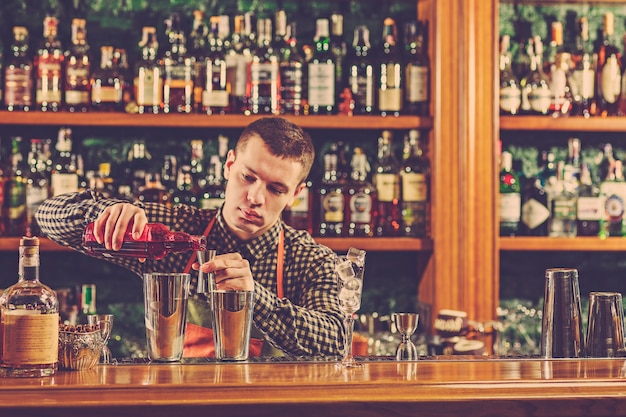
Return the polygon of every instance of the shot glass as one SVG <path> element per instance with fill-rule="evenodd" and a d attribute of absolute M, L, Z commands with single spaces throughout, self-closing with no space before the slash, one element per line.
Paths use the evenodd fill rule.
<path fill-rule="evenodd" d="M 624 351 L 624 336 L 623 315 L 622 294 L 615 292 L 591 292 L 589 296 L 589 308 L 586 340 L 587 352 L 587 357 L 613 357 L 622 356 Z"/>

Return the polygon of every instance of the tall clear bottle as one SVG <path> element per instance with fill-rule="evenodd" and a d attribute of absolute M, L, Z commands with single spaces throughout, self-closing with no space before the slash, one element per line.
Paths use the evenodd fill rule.
<path fill-rule="evenodd" d="M 577 211 L 576 207 L 578 186 L 577 181 L 570 180 L 565 178 L 565 161 L 559 161 L 557 164 L 557 174 L 556 181 L 550 183 L 546 186 L 546 190 L 549 196 L 551 216 L 549 222 L 549 236 L 554 237 L 575 237 L 577 234 L 577 224 L 576 219 Z"/>
<path fill-rule="evenodd" d="M 28 169 L 20 149 L 22 140 L 23 139 L 17 136 L 12 138 L 11 145 L 11 165 L 8 179 L 5 185 L 5 214 L 7 236 L 23 236 L 26 228 L 26 189 L 28 174 Z"/>
<path fill-rule="evenodd" d="M 279 46 L 277 50 L 279 57 L 280 77 L 281 81 L 280 92 L 280 113 L 299 115 L 303 113 L 303 99 L 305 84 L 305 62 L 303 57 L 297 47 L 297 41 L 296 26 L 295 21 L 288 25 L 286 23 L 286 15 L 283 11 L 279 11 L 276 16 L 276 42 Z M 279 41 L 280 36 L 284 36 L 283 41 Z"/>
<path fill-rule="evenodd" d="M 58 368 L 59 303 L 55 292 L 41 282 L 39 276 L 40 265 L 39 250 L 39 239 L 35 237 L 23 237 L 20 241 L 18 282 L 6 289 L 0 297 L 0 331 L 2 347 L 0 353 L 1 375 L 15 377 L 39 377 L 54 375 Z"/>
<path fill-rule="evenodd" d="M 53 196 L 78 191 L 79 181 L 76 164 L 76 159 L 72 149 L 72 132 L 70 128 L 60 128 L 58 134 L 56 145 L 56 154 L 53 163 L 53 169 L 51 175 L 51 192 Z"/>
<path fill-rule="evenodd" d="M 383 26 L 382 47 L 381 56 L 379 60 L 378 83 L 378 109 L 381 115 L 386 116 L 398 116 L 402 110 L 404 81 L 403 78 L 402 62 L 399 48 L 397 44 L 397 28 L 395 20 L 389 17 L 384 20 Z"/>
<path fill-rule="evenodd" d="M 90 47 L 86 38 L 86 20 L 75 18 L 72 22 L 71 46 L 65 53 L 65 63 L 64 76 L 65 82 L 63 87 L 64 93 L 64 109 L 71 112 L 85 112 L 89 110 L 90 106 L 90 84 L 91 64 L 92 60 L 89 53 Z"/>
<path fill-rule="evenodd" d="M 272 21 L 268 18 L 263 18 L 257 20 L 257 27 L 258 43 L 249 66 L 247 91 L 248 103 L 246 114 L 279 114 L 280 110 L 280 89 L 279 58 L 272 44 Z"/>
<path fill-rule="evenodd" d="M 500 42 L 499 78 L 500 83 L 499 94 L 499 106 L 501 115 L 514 115 L 519 113 L 521 102 L 521 93 L 519 81 L 513 72 L 511 64 L 511 57 L 509 49 L 510 45 L 510 35 L 503 35 Z"/>
<path fill-rule="evenodd" d="M 578 191 L 577 208 L 577 236 L 598 236 L 600 232 L 600 225 L 604 212 L 604 204 L 603 200 L 600 196 L 600 189 L 592 180 L 591 173 L 588 164 L 583 164 L 581 170 L 580 183 Z"/>
<path fill-rule="evenodd" d="M 330 47 L 329 27 L 329 23 L 328 19 L 316 19 L 315 50 L 312 58 L 308 64 L 308 92 L 309 114 L 331 114 L 335 112 L 336 106 L 336 91 L 335 78 L 336 74 L 335 69 L 336 63 Z"/>
<path fill-rule="evenodd" d="M 37 51 L 35 58 L 35 99 L 37 109 L 43 111 L 57 111 L 61 110 L 62 96 L 63 89 L 62 84 L 64 55 L 61 43 L 58 37 L 58 19 L 53 16 L 46 16 L 43 25 L 43 40 Z"/>
<path fill-rule="evenodd" d="M 206 24 L 204 11 L 200 10 L 193 10 L 193 18 L 192 29 L 189 36 L 190 46 L 190 54 L 193 60 L 194 76 L 194 82 L 193 105 L 198 112 L 202 112 L 202 94 L 206 81 L 206 58 L 208 47 L 207 43 L 209 34 L 209 29 Z"/>
<path fill-rule="evenodd" d="M 410 130 L 406 136 L 404 142 L 404 148 L 400 174 L 401 176 L 401 190 L 403 229 L 403 235 L 411 237 L 426 237 L 429 233 L 430 211 L 430 163 L 428 159 L 424 154 L 420 141 L 420 132 L 417 130 Z"/>
<path fill-rule="evenodd" d="M 114 65 L 114 47 L 109 45 L 105 45 L 100 47 L 101 55 L 101 61 L 100 68 L 93 72 L 91 76 L 91 107 L 94 111 L 109 112 L 120 112 L 124 111 L 124 79 Z"/>
<path fill-rule="evenodd" d="M 346 235 L 352 237 L 370 237 L 374 235 L 374 226 L 376 214 L 375 209 L 375 188 L 367 179 L 370 172 L 371 168 L 366 155 L 362 148 L 355 147 L 351 161 L 351 172 L 350 177 L 345 186 L 345 216 L 344 214 Z"/>
<path fill-rule="evenodd" d="M 185 34 L 180 26 L 180 18 L 178 14 L 173 14 L 166 20 L 167 28 L 166 33 L 168 37 L 169 47 L 165 52 L 163 60 L 164 74 L 164 91 L 163 95 L 164 107 L 164 113 L 192 113 L 193 109 L 194 73 L 193 60 L 191 56 L 187 54 Z"/>
<path fill-rule="evenodd" d="M 589 42 L 589 32 L 587 18 L 582 16 L 577 22 L 578 30 L 576 37 L 576 48 L 572 55 L 573 67 L 570 76 L 570 87 L 572 95 L 572 114 L 587 117 L 591 116 L 594 105 L 595 95 L 595 72 L 594 59 L 590 50 Z"/>
<path fill-rule="evenodd" d="M 201 112 L 207 114 L 225 114 L 229 112 L 229 94 L 227 82 L 227 66 L 224 49 L 225 38 L 220 34 L 226 29 L 219 29 L 228 24 L 227 20 L 222 19 L 222 16 L 212 16 L 210 19 L 210 28 L 207 54 L 204 60 L 204 64 L 201 66 L 205 73 L 201 78 L 205 83 L 202 88 Z"/>
<path fill-rule="evenodd" d="M 346 86 L 346 66 L 347 46 L 344 37 L 344 17 L 342 13 L 338 12 L 333 12 L 330 16 L 330 49 L 334 58 L 335 66 L 335 92 L 336 96 L 335 101 L 338 104 Z"/>
<path fill-rule="evenodd" d="M 375 107 L 375 83 L 374 66 L 371 54 L 370 33 L 368 28 L 363 25 L 355 27 L 352 48 L 348 56 L 348 85 L 354 101 L 354 108 L 353 110 L 355 114 L 373 114 Z"/>
<path fill-rule="evenodd" d="M 318 197 L 316 221 L 316 234 L 323 237 L 340 237 L 344 235 L 343 225 L 344 221 L 344 200 L 342 183 L 338 171 L 339 152 L 337 143 L 332 143 L 329 150 L 323 155 L 324 169 L 321 181 L 316 193 Z"/>
<path fill-rule="evenodd" d="M 600 229 L 599 236 L 602 238 L 626 235 L 626 218 L 625 214 L 626 208 L 626 181 L 624 180 L 622 160 L 615 160 L 613 169 L 600 185 L 600 194 L 604 202 L 604 211 L 600 225 Z"/>
<path fill-rule="evenodd" d="M 428 31 L 428 21 L 411 21 L 404 24 L 404 35 L 405 89 L 403 113 L 424 116 L 429 115 L 430 93 L 430 61 L 428 53 L 427 35 Z"/>
<path fill-rule="evenodd" d="M 529 47 L 528 53 L 531 57 L 529 73 L 520 81 L 520 85 L 522 92 L 521 112 L 525 114 L 541 115 L 545 115 L 549 113 L 552 100 L 552 94 L 549 84 L 549 80 L 544 71 L 542 63 L 543 45 L 539 36 L 535 36 Z"/>
<path fill-rule="evenodd" d="M 255 47 L 255 36 L 254 29 L 256 22 L 254 14 L 250 13 L 243 15 L 236 15 L 234 18 L 234 25 L 229 47 L 226 52 L 227 74 L 227 81 L 230 93 L 229 98 L 231 111 L 235 113 L 243 113 L 247 105 L 247 100 L 246 91 L 248 79 L 248 67 L 252 59 Z"/>
<path fill-rule="evenodd" d="M 141 48 L 141 58 L 136 67 L 134 82 L 135 90 L 135 95 L 139 114 L 157 114 L 163 111 L 163 69 L 158 62 L 157 55 L 159 46 L 155 27 L 151 26 L 147 26 L 142 28 L 142 39 L 139 45 Z"/>
<path fill-rule="evenodd" d="M 384 130 L 378 140 L 377 160 L 374 165 L 373 176 L 373 183 L 376 188 L 377 198 L 377 216 L 375 228 L 375 236 L 400 236 L 403 222 L 401 209 L 400 178 L 400 165 L 394 153 L 392 141 L 392 133 L 388 130 Z"/>
<path fill-rule="evenodd" d="M 598 52 L 597 65 L 598 70 L 597 75 L 597 101 L 599 109 L 599 113 L 604 116 L 618 115 L 621 92 L 621 76 L 622 72 L 620 56 L 620 51 L 614 43 L 613 35 L 614 31 L 614 17 L 613 13 L 609 12 L 604 15 L 603 26 L 603 39 L 602 44 Z"/>
<path fill-rule="evenodd" d="M 42 156 L 43 152 L 43 140 L 35 138 L 31 140 L 31 147 L 28 158 L 29 171 L 27 176 L 26 191 L 26 212 L 27 222 L 25 236 L 39 236 L 40 230 L 34 216 L 41 203 L 50 197 L 50 182 L 47 175 L 45 161 Z"/>
<path fill-rule="evenodd" d="M 33 89 L 33 62 L 29 54 L 29 33 L 27 28 L 23 26 L 14 26 L 13 31 L 14 39 L 10 47 L 11 53 L 6 60 L 4 68 L 4 107 L 9 111 L 27 111 L 31 110 L 34 104 Z"/>

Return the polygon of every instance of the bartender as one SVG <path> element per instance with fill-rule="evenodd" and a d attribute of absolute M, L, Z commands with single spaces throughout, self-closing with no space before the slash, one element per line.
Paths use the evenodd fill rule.
<path fill-rule="evenodd" d="M 331 249 L 316 243 L 306 231 L 295 230 L 281 220 L 282 209 L 292 204 L 302 188 L 314 161 L 314 149 L 310 136 L 299 127 L 281 117 L 265 117 L 253 122 L 244 129 L 234 149 L 229 150 L 224 167 L 224 176 L 227 180 L 224 203 L 219 210 L 203 210 L 186 205 L 178 205 L 172 208 L 156 203 L 129 203 L 124 200 L 105 198 L 92 190 L 62 195 L 46 200 L 37 211 L 36 219 L 44 235 L 58 243 L 84 253 L 82 246 L 82 232 L 89 223 L 95 222 L 94 233 L 97 241 L 109 250 L 119 250 L 126 230 L 130 227 L 134 236 L 139 237 L 146 223 L 162 222 L 171 230 L 207 236 L 207 247 L 218 251 L 214 259 L 201 265 L 194 261 L 195 255 L 188 252 L 170 254 L 160 261 L 121 257 L 106 257 L 108 261 L 126 267 L 141 276 L 146 272 L 179 272 L 192 267 L 214 275 L 217 290 L 253 290 L 255 302 L 253 317 L 255 340 L 251 341 L 251 355 L 340 355 L 343 345 L 342 315 L 338 305 L 335 272 L 335 254 Z M 197 273 L 192 276 L 192 294 L 188 308 L 188 324 L 184 356 L 212 356 L 207 295 L 194 292 L 197 286 Z"/>

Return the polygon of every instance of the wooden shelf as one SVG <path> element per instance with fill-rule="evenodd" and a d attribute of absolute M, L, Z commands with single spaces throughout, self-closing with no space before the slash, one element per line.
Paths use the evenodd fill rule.
<path fill-rule="evenodd" d="M 601 239 L 597 237 L 556 238 L 550 237 L 502 237 L 498 239 L 498 244 L 500 251 L 594 251 L 598 252 L 603 251 L 626 251 L 626 238 L 613 237 L 605 239 Z"/>
<path fill-rule="evenodd" d="M 27 112 L 16 112 L 0 111 L 0 125 L 61 126 L 112 127 L 177 128 L 242 128 L 254 120 L 269 115 L 256 115 L 252 116 L 238 115 L 226 115 L 212 116 L 200 114 L 157 114 L 98 113 L 40 112 L 35 111 Z M 376 116 L 356 116 L 334 115 L 296 116 L 284 115 L 285 118 L 292 121 L 305 129 L 391 129 L 395 130 L 422 129 L 431 129 L 434 121 L 429 117 L 407 116 L 390 117 Z"/>
<path fill-rule="evenodd" d="M 555 118 L 548 116 L 502 116 L 500 119 L 500 130 L 519 131 L 567 131 L 590 132 L 621 132 L 626 131 L 626 117 L 610 116 L 612 117 L 592 117 L 588 118 L 575 116 L 569 117 Z"/>
<path fill-rule="evenodd" d="M 431 251 L 433 247 L 432 239 L 400 238 L 318 238 L 314 239 L 319 243 L 327 246 L 336 251 L 344 251 L 352 247 L 356 247 L 363 250 L 370 251 L 403 251 L 408 252 Z M 41 252 L 48 252 L 71 251 L 67 247 L 61 246 L 46 238 L 40 238 L 40 248 Z M 0 238 L 0 251 L 18 251 L 20 237 L 7 237 L 5 238 Z"/>

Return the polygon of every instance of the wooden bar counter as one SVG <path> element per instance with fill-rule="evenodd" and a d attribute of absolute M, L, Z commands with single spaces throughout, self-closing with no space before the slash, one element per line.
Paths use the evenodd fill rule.
<path fill-rule="evenodd" d="M 88 371 L 60 371 L 53 377 L 31 379 L 15 378 L 0 378 L 0 416 L 85 416 L 89 417 L 110 416 L 156 417 L 167 416 L 255 416 L 340 417 L 397 416 L 585 416 L 626 416 L 626 363 L 624 359 L 540 360 L 536 359 L 470 359 L 419 360 L 415 362 L 398 362 L 387 360 L 365 360 L 363 368 L 352 370 L 337 369 L 334 362 L 310 361 L 306 362 L 99 365 Z"/>

